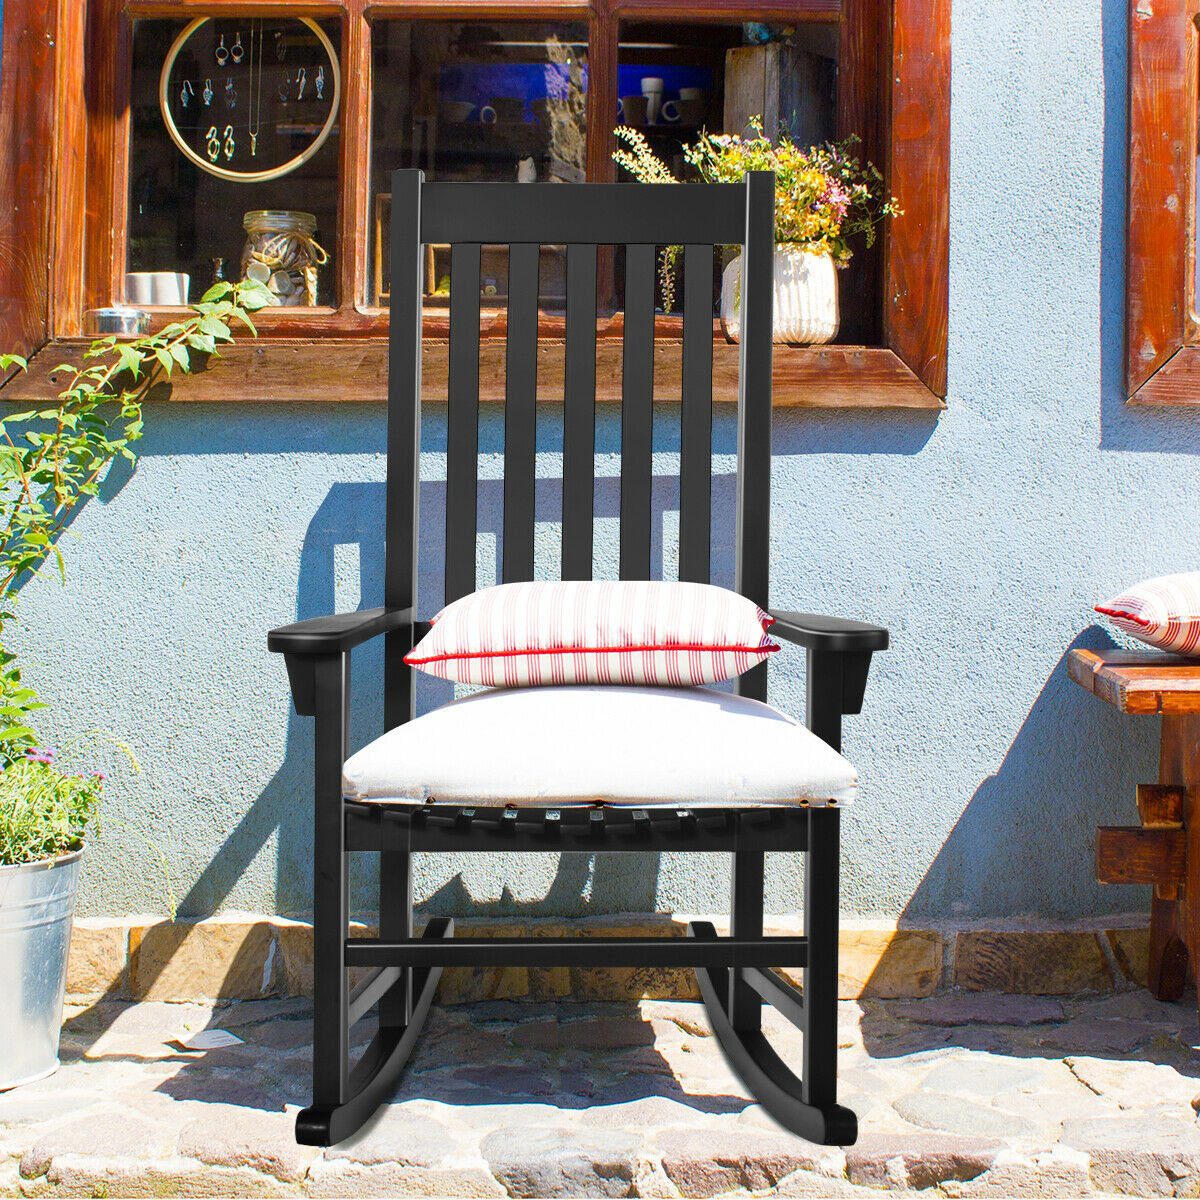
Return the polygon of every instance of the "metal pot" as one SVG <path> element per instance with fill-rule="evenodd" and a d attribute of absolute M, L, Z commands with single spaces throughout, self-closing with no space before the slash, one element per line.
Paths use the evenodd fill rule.
<path fill-rule="evenodd" d="M 54 859 L 0 868 L 0 1089 L 12 1088 L 51 1075 L 59 1066 L 58 1053 L 69 948 L 82 849 Z"/>
<path fill-rule="evenodd" d="M 136 337 L 149 332 L 151 317 L 149 312 L 136 308 L 123 306 L 87 310 L 84 315 L 84 333 L 89 336 L 97 336 L 116 335 L 122 337 Z"/>

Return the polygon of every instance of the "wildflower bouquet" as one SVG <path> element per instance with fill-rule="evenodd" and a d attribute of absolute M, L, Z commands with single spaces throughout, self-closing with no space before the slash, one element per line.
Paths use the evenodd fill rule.
<path fill-rule="evenodd" d="M 873 244 L 877 226 L 887 217 L 901 212 L 894 198 L 885 196 L 879 171 L 870 163 L 863 164 L 849 152 L 858 139 L 852 136 L 843 142 L 802 149 L 784 134 L 775 144 L 765 136 L 760 117 L 750 121 L 751 137 L 702 132 L 697 141 L 683 148 L 684 159 L 704 182 L 739 183 L 747 171 L 766 170 L 775 172 L 776 243 L 791 243 L 816 254 L 828 253 L 838 266 L 844 266 L 852 256 L 849 240 L 862 234 L 868 247 Z M 629 148 L 616 150 L 613 159 L 642 183 L 679 183 L 636 128 L 622 125 L 613 131 Z"/>
<path fill-rule="evenodd" d="M 882 177 L 875 167 L 852 156 L 851 149 L 858 139 L 852 136 L 841 143 L 802 148 L 784 134 L 775 143 L 766 137 L 760 117 L 750 120 L 750 136 L 702 133 L 694 143 L 684 146 L 683 157 L 702 182 L 739 183 L 747 171 L 766 170 L 775 172 L 775 240 L 817 254 L 828 254 L 836 266 L 844 267 L 852 257 L 851 240 L 862 234 L 868 247 L 874 243 L 877 226 L 887 217 L 901 214 L 895 199 L 885 194 Z M 613 132 L 627 146 L 614 152 L 613 159 L 641 183 L 680 183 L 634 127 L 621 125 Z M 673 275 L 679 247 L 669 247 L 663 252 L 661 275 L 667 310 L 673 306 Z"/>
<path fill-rule="evenodd" d="M 853 257 L 849 240 L 861 234 L 869 248 L 875 242 L 876 228 L 886 216 L 900 215 L 896 199 L 884 195 L 882 176 L 871 163 L 862 164 L 849 153 L 857 138 L 851 137 L 842 142 L 802 149 L 785 136 L 775 143 L 766 138 L 759 118 L 751 121 L 752 136 L 702 133 L 697 141 L 684 149 L 684 158 L 706 182 L 729 183 L 741 181 L 745 172 L 761 170 L 775 172 L 775 235 L 777 243 L 792 243 L 812 253 L 829 254 L 837 266 L 844 266 Z"/>

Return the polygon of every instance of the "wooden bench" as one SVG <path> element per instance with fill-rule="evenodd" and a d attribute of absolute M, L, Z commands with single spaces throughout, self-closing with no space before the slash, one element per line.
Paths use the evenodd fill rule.
<path fill-rule="evenodd" d="M 1190 968 L 1200 974 L 1200 797 L 1200 661 L 1152 651 L 1095 651 L 1076 649 L 1067 656 L 1069 678 L 1123 713 L 1161 715 L 1158 783 L 1138 784 L 1136 794 L 1139 826 L 1098 828 L 1096 842 L 1096 876 L 1100 883 L 1153 884 L 1148 987 L 1157 998 L 1170 1001 L 1180 997 Z"/>

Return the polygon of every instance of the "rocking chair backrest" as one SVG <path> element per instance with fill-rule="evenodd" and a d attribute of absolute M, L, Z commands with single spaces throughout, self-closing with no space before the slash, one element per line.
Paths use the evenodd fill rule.
<path fill-rule="evenodd" d="M 415 605 L 420 429 L 421 318 L 426 244 L 451 245 L 445 592 L 447 603 L 475 589 L 481 245 L 509 246 L 505 404 L 502 581 L 515 582 L 534 578 L 535 436 L 540 245 L 566 245 L 566 291 L 562 543 L 562 578 L 590 579 L 593 549 L 597 246 L 625 245 L 619 568 L 621 579 L 649 579 L 651 566 L 652 424 L 656 245 L 684 245 L 679 578 L 707 582 L 710 576 L 712 337 L 711 287 L 714 246 L 742 245 L 736 552 L 736 589 L 765 608 L 767 604 L 774 220 L 774 175 L 751 172 L 742 184 L 670 186 L 635 184 L 508 184 L 427 182 L 416 169 L 392 175 L 391 308 L 385 605 L 400 608 Z M 739 689 L 753 695 L 763 687 L 761 670 Z"/>

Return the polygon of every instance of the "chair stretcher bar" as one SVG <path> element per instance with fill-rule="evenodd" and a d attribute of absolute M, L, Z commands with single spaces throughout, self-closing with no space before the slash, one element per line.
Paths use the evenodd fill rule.
<path fill-rule="evenodd" d="M 807 963 L 808 939 L 782 936 L 755 938 L 720 937 L 710 941 L 676 937 L 578 937 L 468 938 L 448 940 L 409 939 L 389 940 L 356 938 L 345 941 L 345 966 L 356 967 L 409 966 L 476 967 L 520 966 L 547 968 L 559 966 L 696 967 L 804 967 Z"/>

